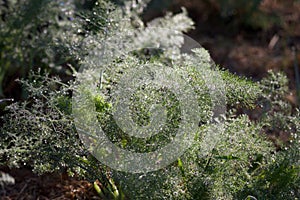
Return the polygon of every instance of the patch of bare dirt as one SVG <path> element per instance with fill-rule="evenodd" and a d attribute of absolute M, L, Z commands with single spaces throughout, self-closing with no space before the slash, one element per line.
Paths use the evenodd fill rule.
<path fill-rule="evenodd" d="M 77 199 L 83 200 L 96 199 L 100 199 L 94 189 L 92 184 L 86 181 L 74 178 L 69 177 L 65 174 L 54 173 L 50 173 L 39 176 L 35 174 L 29 169 L 25 168 L 15 169 L 10 169 L 6 167 L 2 167 L 0 171 L 8 174 L 15 179 L 15 184 L 11 185 L 6 185 L 0 188 L 0 199 L 5 200 L 50 200 L 48 199 L 54 200 Z"/>

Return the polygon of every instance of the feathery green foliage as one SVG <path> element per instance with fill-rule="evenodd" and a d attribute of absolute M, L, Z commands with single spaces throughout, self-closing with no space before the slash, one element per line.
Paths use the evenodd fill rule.
<path fill-rule="evenodd" d="M 167 125 L 163 131 L 147 140 L 131 137 L 123 133 L 113 119 L 114 104 L 111 91 L 122 81 L 121 76 L 134 67 L 141 65 L 173 69 L 191 86 L 197 95 L 197 102 L 200 109 L 199 116 L 199 126 L 193 130 L 196 135 L 192 147 L 173 163 L 160 170 L 143 174 L 134 174 L 113 170 L 96 160 L 83 145 L 77 132 L 72 114 L 72 95 L 80 89 L 75 81 L 65 82 L 42 71 L 31 73 L 30 78 L 20 80 L 28 96 L 25 101 L 15 103 L 7 107 L 7 113 L 3 118 L 3 125 L 0 129 L 0 164 L 14 167 L 29 166 L 39 173 L 57 170 L 67 170 L 70 175 L 78 175 L 93 182 L 96 190 L 100 196 L 108 198 L 125 199 L 124 195 L 129 199 L 246 199 L 249 195 L 259 199 L 296 199 L 299 195 L 299 144 L 300 117 L 299 111 L 293 113 L 289 104 L 284 100 L 287 89 L 287 81 L 285 75 L 271 73 L 269 77 L 258 83 L 236 76 L 211 65 L 211 61 L 208 52 L 201 48 L 193 49 L 192 54 L 184 54 L 179 50 L 183 42 L 183 33 L 193 28 L 193 22 L 188 18 L 185 10 L 175 15 L 169 14 L 165 17 L 159 18 L 146 25 L 138 18 L 146 4 L 133 5 L 134 0 L 126 2 L 124 11 L 105 1 L 95 1 L 95 4 L 87 5 L 89 12 L 82 12 L 82 8 L 76 7 L 68 1 L 63 2 L 71 6 L 72 19 L 59 19 L 52 23 L 47 17 L 51 10 L 56 10 L 60 4 L 48 1 L 42 12 L 36 9 L 36 1 L 32 0 L 27 5 L 29 10 L 35 9 L 31 18 L 46 15 L 38 19 L 48 21 L 45 45 L 34 44 L 43 40 L 28 38 L 22 44 L 30 44 L 23 54 L 25 60 L 32 57 L 39 61 L 47 58 L 43 65 L 39 62 L 34 63 L 44 69 L 65 64 L 78 66 L 70 69 L 75 71 L 81 66 L 90 66 L 82 73 L 74 73 L 80 80 L 87 80 L 98 66 L 98 60 L 105 41 L 107 51 L 119 47 L 108 38 L 130 30 L 135 36 L 134 41 L 144 46 L 157 43 L 162 44 L 165 51 L 144 49 L 133 51 L 114 59 L 102 74 L 95 93 L 85 87 L 86 96 L 94 103 L 98 121 L 102 126 L 110 140 L 121 148 L 141 152 L 149 152 L 161 147 L 172 139 L 180 121 L 180 106 L 176 97 L 171 91 L 155 88 L 141 89 L 132 96 L 132 116 L 136 123 L 142 125 L 149 123 L 151 116 L 149 105 L 159 102 L 166 107 Z M 226 96 L 228 111 L 225 113 L 223 127 L 219 127 L 210 119 L 213 115 L 213 106 L 218 103 L 217 99 L 212 101 L 207 84 L 212 82 L 218 87 L 223 87 L 225 92 L 218 94 Z M 279 153 L 263 132 L 284 130 L 290 137 L 289 143 L 282 145 Z M 8 49 L 7 53 L 1 51 L 1 69 L 5 69 L 5 74 L 13 60 L 10 56 L 15 55 L 15 50 L 20 45 L 12 42 L 0 44 Z M 238 113 L 236 108 L 249 110 L 259 103 L 261 104 L 263 114 L 258 121 L 251 121 L 247 115 Z M 67 50 L 63 57 L 47 53 L 45 46 L 51 46 L 52 50 Z M 212 130 L 220 130 L 217 142 L 206 140 L 210 134 L 214 134 Z M 21 62 L 15 66 L 31 66 L 30 62 L 21 59 L 14 59 Z M 29 20 L 28 14 L 15 14 L 19 20 Z M 5 42 L 14 39 L 1 29 L 0 33 L 5 35 Z M 32 54 L 35 45 L 44 49 Z M 160 32 L 153 32 L 151 27 L 160 27 Z M 23 22 L 33 26 L 34 32 L 38 27 L 32 25 L 32 21 Z M 198 68 L 204 69 L 207 74 L 198 72 Z M 211 148 L 206 148 L 204 144 L 212 144 Z M 20 38 L 26 31 L 17 33 Z M 94 181 L 98 179 L 101 183 L 101 187 Z M 213 72 L 218 72 L 219 76 L 212 76 Z M 24 31 L 31 27 L 23 25 Z M 175 35 L 170 29 L 178 31 Z M 173 57 L 169 59 L 170 52 Z"/>

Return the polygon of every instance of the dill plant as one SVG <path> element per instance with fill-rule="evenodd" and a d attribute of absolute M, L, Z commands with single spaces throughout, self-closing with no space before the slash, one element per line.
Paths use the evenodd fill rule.
<path fill-rule="evenodd" d="M 167 52 L 145 51 L 133 52 L 123 57 L 117 58 L 103 75 L 105 79 L 99 83 L 101 94 L 87 92 L 87 98 L 91 98 L 94 103 L 98 122 L 103 125 L 110 139 L 124 149 L 134 149 L 141 152 L 153 150 L 167 141 L 165 135 L 172 133 L 176 127 L 180 113 L 175 97 L 171 93 L 155 90 L 150 90 L 135 94 L 133 108 L 136 123 L 147 124 L 150 116 L 147 105 L 160 96 L 167 95 L 163 102 L 168 106 L 168 114 L 170 126 L 165 133 L 147 142 L 125 136 L 112 118 L 113 106 L 110 101 L 110 92 L 120 80 L 121 73 L 135 65 L 147 63 L 150 67 L 160 65 L 186 70 L 188 75 L 187 79 L 199 96 L 197 101 L 202 111 L 199 117 L 201 121 L 195 131 L 196 135 L 194 143 L 177 161 L 158 171 L 136 174 L 116 171 L 102 164 L 93 157 L 82 143 L 77 132 L 72 114 L 72 95 L 78 88 L 76 81 L 66 82 L 42 72 L 32 73 L 27 80 L 20 80 L 28 95 L 25 101 L 15 103 L 7 107 L 7 113 L 3 118 L 3 125 L 0 130 L 1 164 L 13 167 L 29 166 L 39 173 L 58 170 L 67 170 L 70 175 L 79 175 L 91 181 L 99 180 L 102 184 L 93 183 L 101 198 L 120 199 L 128 198 L 133 199 L 245 199 L 250 195 L 260 199 L 270 199 L 275 198 L 296 199 L 299 194 L 299 110 L 294 114 L 283 97 L 287 91 L 287 81 L 285 75 L 271 73 L 269 77 L 258 83 L 239 77 L 217 67 L 209 68 L 211 62 L 208 52 L 201 48 L 195 49 L 192 55 L 181 54 L 182 35 L 169 37 L 168 29 L 174 29 L 181 33 L 193 28 L 193 23 L 187 16 L 186 11 L 175 15 L 169 14 L 165 17 L 156 19 L 146 25 L 138 18 L 146 5 L 142 3 L 135 5 L 136 1 L 126 1 L 124 11 L 102 1 L 95 1 L 100 8 L 94 7 L 90 13 L 79 14 L 77 23 L 65 36 L 53 41 L 67 49 L 73 59 L 83 65 L 87 64 L 96 66 L 94 60 L 79 59 L 92 53 L 91 59 L 98 53 L 108 36 L 130 29 L 141 28 L 136 32 L 138 41 L 143 44 L 150 42 L 164 42 Z M 212 115 L 212 104 L 205 82 L 205 77 L 199 76 L 195 70 L 199 65 L 218 72 L 223 80 L 226 93 L 228 111 L 224 117 L 224 131 L 220 133 L 218 142 L 214 144 L 212 150 L 203 156 L 201 144 L 213 125 L 209 121 Z M 273 144 L 266 137 L 265 130 L 285 130 L 291 134 L 290 145 L 282 146 L 284 150 L 277 152 Z M 241 108 L 250 110 L 258 106 L 262 106 L 263 113 L 258 121 L 251 121 L 248 116 L 239 112 Z M 171 66 L 167 58 L 168 49 L 183 57 L 175 57 Z M 164 27 L 167 32 L 155 33 L 151 32 L 150 26 Z M 153 98 L 145 102 L 142 97 L 145 93 Z M 103 15 L 103 10 L 106 5 L 110 8 Z M 116 48 L 112 42 L 108 48 Z M 81 73 L 73 73 L 79 77 Z M 215 80 L 217 86 L 221 83 Z M 100 15 L 95 15 L 99 11 Z"/>

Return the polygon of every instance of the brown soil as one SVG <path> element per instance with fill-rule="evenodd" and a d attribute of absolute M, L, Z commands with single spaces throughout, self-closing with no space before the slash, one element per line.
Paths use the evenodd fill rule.
<path fill-rule="evenodd" d="M 243 9 L 237 10 L 237 14 L 232 17 L 221 17 L 219 13 L 221 9 L 215 0 L 204 1 L 194 0 L 176 0 L 168 4 L 168 8 L 160 10 L 148 10 L 143 18 L 148 21 L 155 17 L 160 16 L 169 10 L 176 12 L 180 11 L 182 6 L 186 7 L 191 18 L 195 21 L 196 29 L 190 32 L 189 35 L 207 49 L 209 50 L 214 61 L 221 66 L 226 68 L 235 73 L 249 77 L 255 80 L 259 80 L 267 74 L 268 70 L 283 71 L 287 74 L 290 80 L 290 89 L 294 92 L 295 84 L 293 64 L 295 59 L 291 47 L 296 46 L 300 52 L 300 1 L 290 0 L 263 0 L 259 7 L 259 12 L 262 13 L 262 17 L 254 13 L 252 17 L 254 19 L 251 25 L 245 25 L 242 17 L 247 14 Z M 298 53 L 297 58 L 300 62 L 300 54 Z M 162 0 L 162 2 L 170 2 L 167 0 Z M 158 5 L 160 0 L 157 0 Z"/>
<path fill-rule="evenodd" d="M 0 172 L 4 172 L 7 173 L 15 179 L 15 185 L 7 185 L 1 188 L 0 189 L 0 199 L 7 200 L 47 200 L 49 199 L 54 200 L 77 199 L 100 199 L 94 189 L 92 184 L 86 181 L 74 178 L 69 177 L 65 174 L 54 173 L 50 173 L 39 176 L 35 174 L 29 169 L 24 168 L 16 169 L 9 169 L 5 167 L 0 169 Z"/>

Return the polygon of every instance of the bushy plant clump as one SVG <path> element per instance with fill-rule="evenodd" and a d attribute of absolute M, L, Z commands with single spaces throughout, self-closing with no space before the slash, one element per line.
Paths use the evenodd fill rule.
<path fill-rule="evenodd" d="M 98 83 L 97 91 L 84 88 L 87 98 L 94 103 L 97 116 L 95 123 L 100 123 L 110 139 L 121 148 L 143 152 L 153 151 L 168 142 L 175 132 L 180 121 L 180 106 L 174 94 L 167 90 L 152 88 L 145 90 L 141 89 L 132 96 L 132 116 L 135 122 L 141 126 L 147 124 L 151 118 L 149 105 L 160 101 L 167 109 L 167 126 L 158 134 L 147 141 L 125 135 L 113 119 L 114 104 L 111 91 L 122 81 L 121 76 L 134 67 L 141 65 L 170 68 L 178 72 L 185 71 L 182 76 L 192 87 L 197 95 L 197 105 L 202 109 L 199 113 L 199 125 L 193 130 L 196 136 L 193 145 L 176 161 L 164 168 L 153 172 L 135 174 L 117 171 L 104 165 L 93 157 L 82 143 L 76 129 L 72 112 L 72 97 L 74 93 L 81 91 L 76 81 L 65 82 L 42 71 L 32 73 L 27 80 L 20 80 L 28 95 L 26 101 L 15 103 L 7 107 L 7 113 L 3 118 L 3 125 L 0 130 L 0 163 L 12 167 L 29 166 L 39 173 L 57 170 L 67 170 L 70 175 L 78 175 L 93 182 L 96 190 L 102 198 L 119 199 L 125 198 L 132 199 L 245 199 L 252 196 L 258 199 L 296 199 L 299 195 L 300 172 L 299 167 L 299 148 L 300 112 L 292 109 L 285 99 L 287 88 L 287 78 L 282 74 L 271 73 L 268 77 L 257 83 L 234 75 L 217 67 L 211 67 L 211 61 L 208 52 L 202 48 L 194 49 L 192 54 L 185 54 L 180 51 L 183 41 L 182 33 L 194 27 L 193 23 L 187 16 L 185 10 L 181 13 L 156 19 L 146 25 L 139 19 L 139 14 L 145 9 L 145 4 L 135 4 L 136 1 L 128 1 L 122 10 L 106 2 L 96 1 L 91 12 L 71 15 L 74 19 L 67 21 L 69 30 L 66 34 L 62 28 L 57 28 L 65 36 L 49 42 L 60 43 L 60 49 L 67 49 L 72 60 L 83 66 L 91 66 L 80 73 L 74 69 L 74 75 L 82 81 L 92 76 L 93 69 L 101 67 L 97 61 L 99 53 L 105 42 L 108 50 L 119 47 L 106 39 L 121 32 L 132 30 L 138 43 L 145 44 L 163 42 L 165 51 L 145 50 L 134 51 L 116 58 L 107 66 Z M 212 100 L 206 85 L 207 81 L 214 81 L 216 86 L 224 88 L 227 110 L 222 117 L 223 123 L 222 127 L 210 120 L 213 116 L 213 105 L 219 103 Z M 281 149 L 276 149 L 273 143 L 267 139 L 267 133 L 284 131 L 289 139 L 288 143 L 276 143 Z M 249 110 L 260 107 L 260 117 L 252 122 L 246 114 L 241 114 L 240 110 Z M 217 142 L 206 140 L 213 130 L 220 130 Z M 221 80 L 209 80 L 216 71 Z M 161 33 L 151 32 L 151 27 L 160 27 Z M 201 66 L 208 74 L 202 74 L 196 71 Z M 207 150 L 203 144 L 214 145 Z M 69 64 L 69 60 L 65 58 L 64 63 Z M 168 59 L 172 52 L 173 60 Z M 72 20 L 76 22 L 73 28 Z M 94 182 L 98 179 L 101 183 Z M 146 94 L 149 98 L 145 99 Z"/>

